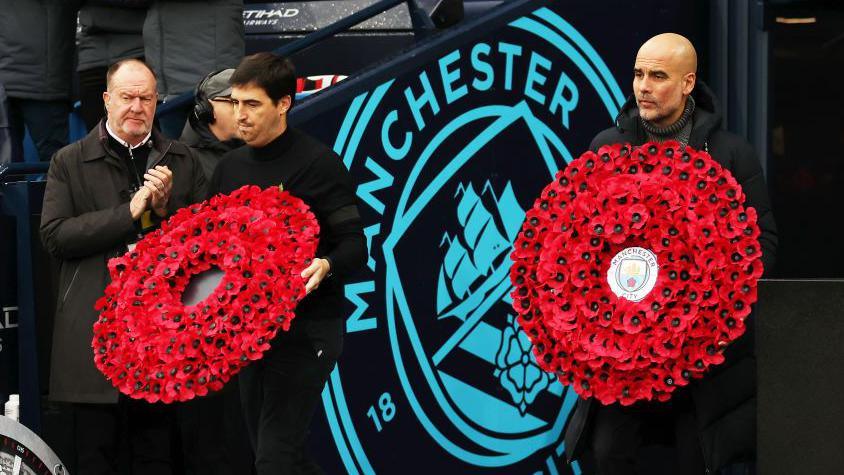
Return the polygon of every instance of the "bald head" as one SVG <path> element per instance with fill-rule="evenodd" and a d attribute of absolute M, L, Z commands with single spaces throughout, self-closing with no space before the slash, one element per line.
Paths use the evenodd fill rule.
<path fill-rule="evenodd" d="M 117 76 L 121 76 L 130 75 L 135 76 L 139 74 L 145 76 L 145 80 L 150 80 L 156 85 L 157 79 L 153 70 L 144 62 L 138 59 L 131 58 L 118 61 L 112 64 L 108 69 L 106 75 L 106 86 L 108 91 L 111 88 L 113 79 Z"/>
<path fill-rule="evenodd" d="M 697 67 L 697 56 L 695 48 L 689 40 L 683 36 L 675 33 L 665 33 L 655 36 L 647 41 L 641 46 L 637 55 L 637 59 L 642 58 L 659 59 L 675 67 L 681 74 L 696 73 Z"/>
<path fill-rule="evenodd" d="M 688 39 L 675 33 L 665 33 L 652 37 L 640 47 L 635 61 L 633 88 L 639 110 L 640 117 L 660 127 L 671 125 L 681 117 L 687 98 L 692 92 L 696 81 L 697 55 L 694 47 Z"/>
<path fill-rule="evenodd" d="M 103 93 L 103 97 L 107 113 L 107 123 L 111 130 L 124 141 L 132 145 L 140 143 L 151 132 L 156 106 L 157 95 L 155 75 L 146 64 L 138 60 L 126 60 L 117 63 L 109 68 L 107 75 L 107 91 Z"/>

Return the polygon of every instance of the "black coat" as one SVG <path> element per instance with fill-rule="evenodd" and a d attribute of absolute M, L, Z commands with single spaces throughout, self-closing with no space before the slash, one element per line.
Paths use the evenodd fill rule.
<path fill-rule="evenodd" d="M 747 318 L 747 332 L 726 349 L 724 363 L 712 369 L 704 378 L 678 391 L 690 391 L 694 404 L 702 450 L 708 470 L 717 470 L 733 461 L 754 456 L 756 441 L 756 376 L 753 319 Z M 699 80 L 692 94 L 696 103 L 689 145 L 695 149 L 708 151 L 715 160 L 732 173 L 747 195 L 745 205 L 756 208 L 761 232 L 759 239 L 763 254 L 762 259 L 766 273 L 773 268 L 776 257 L 777 236 L 776 227 L 761 166 L 751 146 L 745 140 L 721 128 L 721 114 L 716 98 L 704 83 Z M 590 149 L 595 151 L 603 145 L 619 143 L 644 144 L 648 139 L 639 121 L 635 98 L 629 97 L 616 119 L 616 125 L 599 133 L 592 141 Z M 580 453 L 589 436 L 590 420 L 596 404 L 592 399 L 579 399 L 566 430 L 565 443 L 568 461 L 574 460 Z"/>
<path fill-rule="evenodd" d="M 110 150 L 104 121 L 84 138 L 59 150 L 51 161 L 43 204 L 40 231 L 45 249 L 61 261 L 50 372 L 50 399 L 60 401 L 91 403 L 113 403 L 117 401 L 117 391 L 94 366 L 92 346 L 93 325 L 98 315 L 93 306 L 110 281 L 107 265 L 109 259 L 122 254 L 137 232 L 129 210 L 130 171 L 122 160 Z M 204 199 L 207 186 L 201 166 L 188 148 L 154 131 L 147 167 L 166 165 L 173 171 L 173 187 L 168 205 L 168 212 Z"/>
<path fill-rule="evenodd" d="M 68 100 L 71 92 L 77 13 L 82 0 L 4 0 L 0 9 L 0 81 L 5 87 L 7 95 L 12 98 L 44 100 Z"/>
<path fill-rule="evenodd" d="M 0 84 L 0 165 L 11 163 L 13 154 L 11 124 L 8 109 L 8 102 L 6 92 L 2 84 Z"/>
<path fill-rule="evenodd" d="M 243 141 L 239 139 L 233 139 L 222 142 L 215 137 L 209 128 L 208 124 L 202 123 L 195 119 L 194 114 L 191 113 L 178 140 L 190 148 L 200 163 L 205 173 L 206 179 L 210 182 L 217 165 L 226 153 L 244 145 Z"/>
<path fill-rule="evenodd" d="M 144 44 L 142 34 L 143 25 L 146 17 L 146 9 L 152 0 L 87 0 L 79 11 L 79 31 L 77 35 L 77 71 L 84 71 L 96 68 L 104 68 L 120 60 L 128 58 L 142 58 L 144 54 Z"/>
<path fill-rule="evenodd" d="M 243 11 L 244 0 L 155 0 L 149 7 L 143 28 L 145 59 L 156 73 L 158 92 L 161 97 L 192 91 L 207 73 L 227 68 L 235 68 L 243 58 L 245 50 Z"/>

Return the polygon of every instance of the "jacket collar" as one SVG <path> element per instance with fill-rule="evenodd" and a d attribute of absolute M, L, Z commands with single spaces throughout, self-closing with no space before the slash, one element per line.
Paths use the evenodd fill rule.
<path fill-rule="evenodd" d="M 692 129 L 689 140 L 689 146 L 698 149 L 703 149 L 710 136 L 720 127 L 722 120 L 721 110 L 717 99 L 707 85 L 703 81 L 698 80 L 692 93 L 696 104 L 693 119 Z M 630 95 L 615 119 L 616 128 L 621 132 L 629 131 L 635 136 L 638 144 L 645 143 L 646 135 L 639 121 L 639 114 L 634 95 Z"/>
<path fill-rule="evenodd" d="M 207 149 L 219 152 L 224 153 L 244 145 L 243 141 L 239 139 L 233 139 L 225 141 L 220 141 L 213 133 L 208 125 L 197 121 L 192 114 L 187 121 L 179 138 L 179 141 L 191 148 L 200 149 Z"/>
<path fill-rule="evenodd" d="M 105 127 L 107 132 L 109 136 L 120 144 L 127 148 L 131 150 L 141 147 L 146 146 L 152 135 L 152 131 L 148 132 L 147 136 L 139 143 L 136 145 L 132 145 L 127 142 L 118 136 L 111 128 L 107 121 L 104 121 Z"/>
<path fill-rule="evenodd" d="M 207 126 L 208 125 L 196 123 L 191 117 L 185 124 L 179 139 L 181 142 L 190 147 L 200 147 L 206 145 L 210 140 L 211 133 Z"/>

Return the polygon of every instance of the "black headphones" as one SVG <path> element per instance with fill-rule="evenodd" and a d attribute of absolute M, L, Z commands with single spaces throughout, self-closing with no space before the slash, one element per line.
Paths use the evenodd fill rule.
<path fill-rule="evenodd" d="M 196 87 L 194 91 L 194 96 L 195 104 L 193 110 L 193 116 L 199 123 L 210 124 L 214 123 L 215 119 L 212 105 L 203 90 L 204 86 L 210 78 L 225 70 L 225 68 L 210 73 L 204 77 Z"/>

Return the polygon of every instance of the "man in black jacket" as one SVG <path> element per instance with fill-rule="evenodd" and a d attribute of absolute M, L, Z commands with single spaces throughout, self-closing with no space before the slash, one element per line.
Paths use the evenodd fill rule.
<path fill-rule="evenodd" d="M 302 273 L 308 294 L 298 305 L 289 332 L 280 332 L 263 358 L 247 367 L 240 374 L 241 399 L 256 459 L 255 467 L 258 475 L 293 473 L 294 468 L 307 471 L 317 469 L 302 455 L 305 437 L 324 385 L 341 352 L 344 321 L 342 317 L 343 295 L 342 279 L 364 265 L 366 258 L 366 244 L 356 203 L 355 187 L 340 158 L 327 147 L 301 132 L 287 126 L 287 114 L 293 103 L 295 91 L 295 73 L 290 61 L 266 52 L 244 58 L 231 78 L 233 99 L 240 135 L 247 145 L 227 154 L 216 168 L 210 191 L 228 193 L 250 183 L 264 188 L 280 186 L 308 204 L 319 222 L 320 234 L 316 257 Z"/>
<path fill-rule="evenodd" d="M 180 431 L 186 474 L 223 475 L 249 473 L 252 465 L 252 454 L 242 414 L 236 375 L 224 388 L 217 392 L 177 405 L 177 419 Z M 218 163 L 227 152 L 243 145 L 243 141 L 239 139 L 231 97 L 231 87 L 229 81 L 234 69 L 226 69 L 208 74 L 195 88 L 195 105 L 189 116 L 179 140 L 190 148 L 201 165 L 206 177 L 210 180 Z"/>
<path fill-rule="evenodd" d="M 704 378 L 676 391 L 668 403 L 639 403 L 626 407 L 615 404 L 604 406 L 592 400 L 579 400 L 566 431 L 565 442 L 568 460 L 579 457 L 584 448 L 590 448 L 599 474 L 635 474 L 636 458 L 641 447 L 651 441 L 673 441 L 677 455 L 677 472 L 685 474 L 712 472 L 737 461 L 752 461 L 755 457 L 755 365 L 752 319 L 747 319 L 747 333 L 727 347 L 724 364 L 712 369 Z M 767 273 L 774 265 L 777 241 L 776 228 L 761 167 L 749 144 L 737 136 L 721 129 L 721 117 L 716 99 L 708 88 L 696 78 L 697 58 L 693 45 L 683 36 L 668 33 L 651 38 L 639 50 L 634 67 L 633 92 L 618 115 L 615 126 L 598 134 L 589 147 L 594 151 L 604 145 L 618 143 L 642 144 L 646 142 L 674 140 L 699 150 L 704 150 L 734 175 L 747 197 L 746 205 L 757 209 L 764 268 Z"/>
<path fill-rule="evenodd" d="M 119 472 L 118 459 L 123 422 L 128 420 L 133 474 L 167 474 L 172 472 L 169 435 L 172 428 L 166 408 L 123 397 L 95 366 L 92 352 L 93 326 L 99 315 L 93 306 L 109 282 L 108 260 L 124 253 L 138 239 L 139 234 L 181 207 L 205 199 L 206 181 L 199 164 L 187 147 L 164 137 L 152 127 L 156 103 L 155 76 L 145 64 L 137 60 L 124 60 L 110 67 L 107 74 L 107 91 L 103 94 L 107 117 L 84 138 L 59 150 L 51 161 L 43 204 L 40 231 L 45 249 L 60 260 L 59 290 L 53 337 L 50 374 L 50 400 L 73 403 L 73 437 L 78 461 L 73 473 L 96 474 L 115 474 Z"/>
<path fill-rule="evenodd" d="M 208 74 L 197 86 L 194 92 L 194 107 L 189 115 L 179 140 L 191 148 L 203 167 L 206 176 L 210 181 L 217 164 L 224 154 L 243 145 L 243 141 L 240 139 L 234 114 L 234 109 L 231 100 L 231 87 L 229 82 L 234 70 L 230 68 Z"/>

